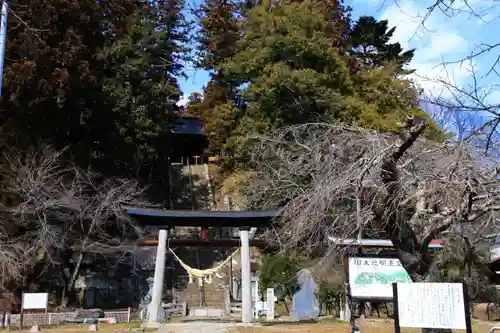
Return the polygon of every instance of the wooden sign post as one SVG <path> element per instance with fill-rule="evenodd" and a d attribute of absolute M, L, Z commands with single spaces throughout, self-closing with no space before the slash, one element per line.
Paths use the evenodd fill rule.
<path fill-rule="evenodd" d="M 20 319 L 20 326 L 22 329 L 23 325 L 24 315 L 24 310 L 44 310 L 47 317 L 48 305 L 48 293 L 23 293 L 22 296 L 21 310 Z"/>

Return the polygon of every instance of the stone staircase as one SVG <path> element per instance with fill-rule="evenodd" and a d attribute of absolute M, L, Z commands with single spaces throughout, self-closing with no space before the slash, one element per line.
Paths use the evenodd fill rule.
<path fill-rule="evenodd" d="M 213 210 L 215 205 L 209 171 L 207 164 L 190 165 L 174 164 L 171 169 L 171 177 L 173 184 L 174 199 L 173 204 L 173 209 L 200 210 Z M 171 275 L 174 297 L 177 302 L 187 302 L 189 308 L 205 306 L 219 308 L 224 308 L 224 288 L 229 282 L 229 268 L 225 267 L 216 275 L 212 276 L 211 280 L 200 283 L 196 278 L 190 283 L 188 274 L 176 261 Z M 194 268 L 205 269 L 215 266 L 232 253 L 233 249 L 223 249 L 199 247 L 194 248 L 179 248 L 175 249 L 176 254 L 188 265 Z M 200 228 L 176 227 L 172 237 L 187 239 L 196 239 L 200 237 Z M 209 237 L 213 237 L 214 230 L 210 230 Z"/>

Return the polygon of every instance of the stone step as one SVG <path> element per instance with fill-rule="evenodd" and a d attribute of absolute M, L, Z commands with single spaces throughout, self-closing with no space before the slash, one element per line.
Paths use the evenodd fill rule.
<path fill-rule="evenodd" d="M 224 314 L 222 308 L 204 307 L 200 308 L 194 308 L 190 309 L 188 317 L 222 317 Z"/>

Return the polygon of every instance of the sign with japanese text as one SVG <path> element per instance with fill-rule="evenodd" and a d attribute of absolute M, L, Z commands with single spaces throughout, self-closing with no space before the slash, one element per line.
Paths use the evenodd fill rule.
<path fill-rule="evenodd" d="M 410 328 L 428 328 L 467 330 L 465 299 L 464 301 L 463 285 L 460 283 L 397 283 L 397 308 L 399 323 L 399 327 Z"/>
<path fill-rule="evenodd" d="M 402 266 L 399 260 L 395 258 L 355 257 L 349 258 L 349 277 L 350 293 L 353 298 L 370 299 L 370 298 L 385 299 L 393 299 L 393 294 L 392 283 L 411 283 L 412 281 L 405 269 Z"/>

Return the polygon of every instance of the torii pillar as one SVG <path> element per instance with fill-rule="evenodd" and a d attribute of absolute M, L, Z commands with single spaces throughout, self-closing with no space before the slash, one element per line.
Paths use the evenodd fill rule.
<path fill-rule="evenodd" d="M 159 323 L 162 318 L 161 314 L 162 308 L 163 288 L 164 282 L 164 278 L 166 255 L 166 251 L 168 234 L 168 230 L 162 229 L 160 231 L 159 229 L 157 252 L 156 256 L 154 278 L 151 302 L 149 306 L 148 313 L 148 321 L 152 323 Z"/>
<path fill-rule="evenodd" d="M 242 323 L 251 323 L 253 319 L 252 303 L 251 280 L 250 248 L 249 243 L 249 233 L 250 227 L 241 227 L 240 231 L 241 251 L 240 249 L 241 257 L 241 273 L 242 283 L 241 287 L 242 293 Z"/>

